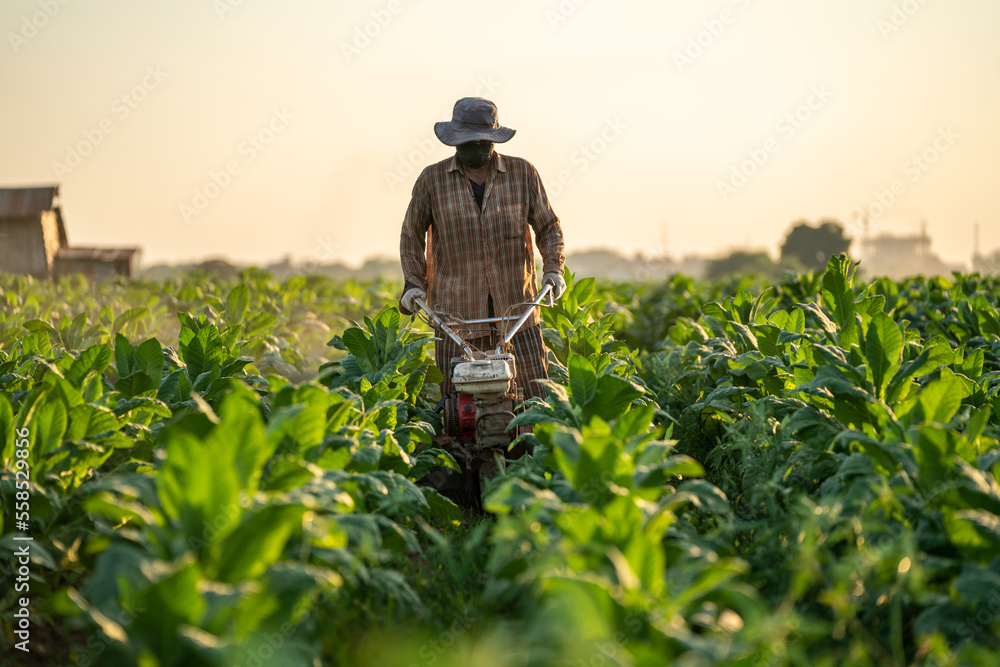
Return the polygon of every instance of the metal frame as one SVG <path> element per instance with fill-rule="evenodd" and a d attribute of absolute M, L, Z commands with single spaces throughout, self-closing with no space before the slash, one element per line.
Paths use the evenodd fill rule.
<path fill-rule="evenodd" d="M 427 304 L 423 299 L 417 298 L 416 303 L 441 330 L 445 334 L 455 342 L 469 359 L 473 359 L 473 352 L 470 346 L 450 328 L 448 324 L 460 326 L 468 325 L 506 322 L 515 319 L 513 315 L 509 316 L 489 318 L 484 318 L 473 320 L 451 320 L 447 323 L 440 318 Z M 551 284 L 546 283 L 526 310 L 517 320 L 514 325 L 496 349 L 497 354 L 501 353 L 503 346 L 509 343 L 513 337 L 528 319 L 535 308 L 541 306 L 543 299 L 550 295 L 552 288 Z"/>

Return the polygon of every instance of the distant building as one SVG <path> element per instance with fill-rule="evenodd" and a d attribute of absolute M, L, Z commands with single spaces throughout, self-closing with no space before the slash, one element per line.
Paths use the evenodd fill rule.
<path fill-rule="evenodd" d="M 973 258 L 973 272 L 985 274 L 1000 274 L 1000 250 L 998 250 L 991 255 L 982 255 L 976 254 Z"/>
<path fill-rule="evenodd" d="M 93 280 L 116 276 L 131 276 L 140 251 L 138 247 L 118 248 L 82 248 L 69 246 L 59 201 L 59 185 L 24 188 L 0 188 L 0 271 L 43 279 L 53 279 L 80 272 Z"/>
<path fill-rule="evenodd" d="M 972 272 L 990 275 L 995 274 L 1000 274 L 1000 249 L 996 250 L 992 255 L 981 255 L 980 249 L 979 222 L 975 222 L 974 226 L 972 268 Z"/>
<path fill-rule="evenodd" d="M 963 271 L 966 267 L 946 264 L 931 251 L 931 240 L 926 231 L 926 222 L 918 234 L 900 235 L 885 233 L 873 237 L 865 235 L 861 242 L 861 257 L 860 270 L 868 276 L 883 276 L 898 280 L 912 276 L 949 275 L 954 271 Z"/>

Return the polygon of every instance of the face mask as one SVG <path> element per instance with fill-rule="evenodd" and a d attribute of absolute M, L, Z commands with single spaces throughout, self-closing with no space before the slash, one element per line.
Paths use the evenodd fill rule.
<path fill-rule="evenodd" d="M 472 168 L 479 168 L 484 166 L 489 163 L 493 153 L 493 142 L 476 141 L 474 142 L 468 142 L 457 146 L 456 153 L 459 161 L 465 165 Z"/>

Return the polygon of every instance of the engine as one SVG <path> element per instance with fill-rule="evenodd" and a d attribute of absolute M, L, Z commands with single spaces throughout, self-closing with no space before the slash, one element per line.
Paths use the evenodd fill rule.
<path fill-rule="evenodd" d="M 468 447 L 473 455 L 487 448 L 507 448 L 514 436 L 507 432 L 507 428 L 514 415 L 515 406 L 521 402 L 520 393 L 514 381 L 515 374 L 514 357 L 508 354 L 492 354 L 476 360 L 454 359 L 452 366 L 452 383 L 456 393 L 446 400 L 444 410 L 446 432 Z"/>

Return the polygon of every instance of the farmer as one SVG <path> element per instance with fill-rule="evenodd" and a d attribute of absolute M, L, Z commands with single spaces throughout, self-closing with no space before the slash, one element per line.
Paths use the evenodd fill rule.
<path fill-rule="evenodd" d="M 550 284 L 557 299 L 566 288 L 562 273 L 565 257 L 560 221 L 552 209 L 537 171 L 527 160 L 495 153 L 494 144 L 509 141 L 516 131 L 499 125 L 497 108 L 490 100 L 470 96 L 456 101 L 452 121 L 435 123 L 435 134 L 446 145 L 456 147 L 456 155 L 425 168 L 415 183 L 402 226 L 399 252 L 405 281 L 400 310 L 408 316 L 419 309 L 416 298 L 424 299 L 432 309 L 469 320 L 521 313 L 536 294 L 536 277 L 531 230 L 542 259 L 542 285 Z M 546 395 L 546 389 L 532 381 L 547 378 L 547 361 L 537 308 L 512 341 L 517 385 L 524 388 L 525 398 Z M 451 394 L 450 359 L 458 354 L 457 344 L 437 331 L 435 361 L 443 375 L 442 396 Z M 470 325 L 458 333 L 477 349 L 486 350 L 496 346 L 496 325 Z"/>

